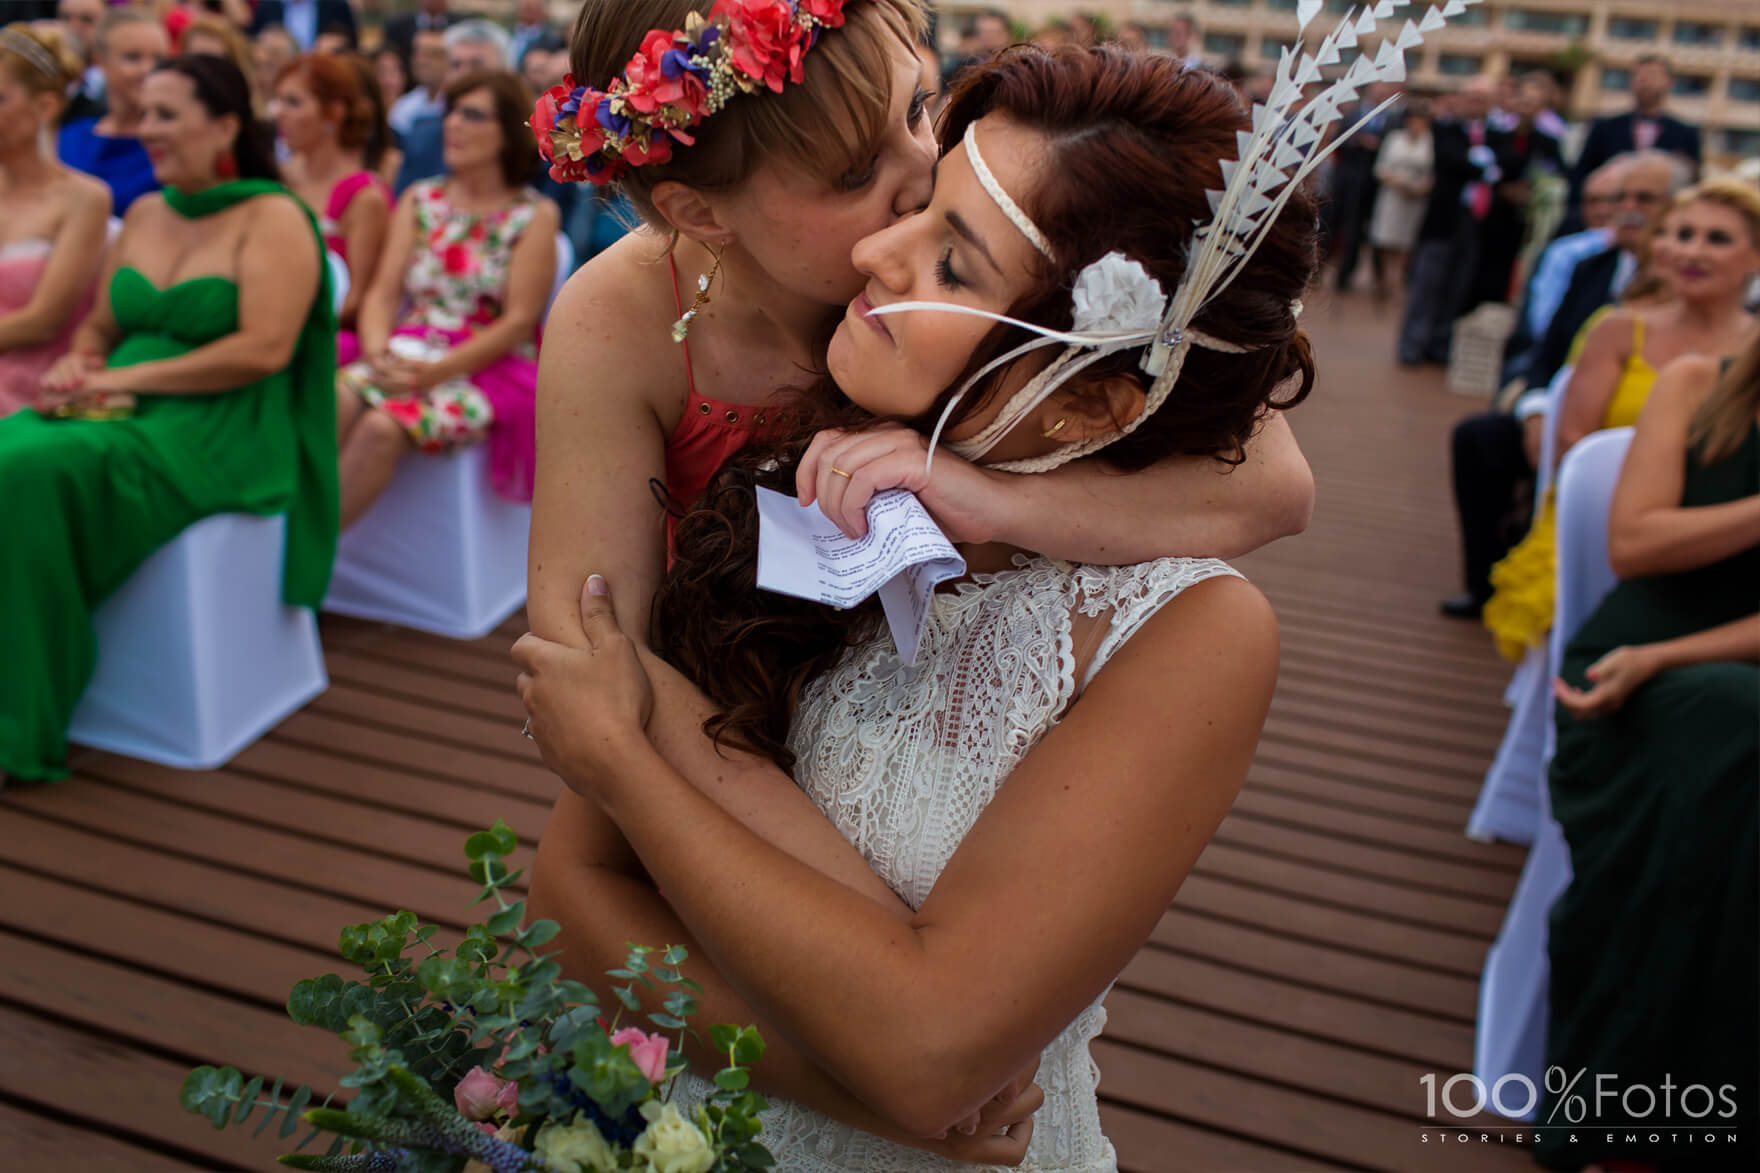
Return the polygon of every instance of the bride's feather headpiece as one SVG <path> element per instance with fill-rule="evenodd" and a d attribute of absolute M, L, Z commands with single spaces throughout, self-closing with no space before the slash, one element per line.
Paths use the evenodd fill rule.
<path fill-rule="evenodd" d="M 948 446 L 967 459 L 982 456 L 1065 382 L 1108 355 L 1143 348 L 1140 368 L 1153 379 L 1142 412 L 1118 432 L 1066 446 L 1047 456 L 995 465 L 1008 471 L 1041 472 L 1091 453 L 1130 433 L 1167 401 L 1191 346 L 1242 354 L 1248 349 L 1221 340 L 1192 325 L 1211 301 L 1227 289 L 1265 239 L 1299 186 L 1342 143 L 1398 98 L 1387 99 L 1328 141 L 1328 130 L 1367 84 L 1405 80 L 1405 52 L 1480 0 L 1449 0 L 1392 29 L 1398 10 L 1412 7 L 1412 0 L 1377 0 L 1351 11 L 1311 54 L 1300 43 L 1282 48 L 1272 91 L 1265 102 L 1253 105 L 1251 130 L 1237 131 L 1238 157 L 1219 161 L 1225 187 L 1206 192 L 1213 216 L 1197 223 L 1183 277 L 1171 297 L 1141 264 L 1116 251 L 1087 266 L 1073 279 L 1074 328 L 1063 332 L 969 307 L 927 301 L 894 302 L 870 311 L 879 314 L 926 310 L 973 315 L 1022 328 L 1039 336 L 984 366 L 951 397 L 931 439 L 930 456 L 954 407 L 981 379 L 1034 349 L 1063 342 L 1065 352 L 1011 399 L 981 434 Z M 998 182 L 978 151 L 973 123 L 967 127 L 963 144 L 979 182 L 1041 254 L 1052 260 L 1050 242 Z M 1344 73 L 1303 105 L 1300 98 L 1326 67 L 1343 67 Z M 1298 25 L 1303 32 L 1323 8 L 1323 0 L 1297 0 Z M 1383 20 L 1390 23 L 1372 54 L 1363 41 L 1380 31 Z"/>

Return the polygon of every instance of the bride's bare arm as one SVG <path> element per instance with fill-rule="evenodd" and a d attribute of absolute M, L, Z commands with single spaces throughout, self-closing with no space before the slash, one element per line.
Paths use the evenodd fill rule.
<path fill-rule="evenodd" d="M 1145 940 L 1229 807 L 1248 769 L 1276 679 L 1277 627 L 1263 596 L 1240 580 L 1223 578 L 1193 586 L 1147 621 L 1016 768 L 954 853 L 929 897 L 908 926 L 758 840 L 666 766 L 642 732 L 646 693 L 636 660 L 603 599 L 586 609 L 594 639 L 591 653 L 527 642 L 520 653 L 531 675 L 521 692 L 551 759 L 623 829 L 644 867 L 728 981 L 769 1023 L 876 1112 L 914 1134 L 933 1133 L 970 1114 L 1098 996 Z"/>

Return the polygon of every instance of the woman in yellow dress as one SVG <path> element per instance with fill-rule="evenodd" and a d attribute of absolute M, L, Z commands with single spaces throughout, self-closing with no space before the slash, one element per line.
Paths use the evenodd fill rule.
<path fill-rule="evenodd" d="M 1675 230 L 1666 252 L 1672 296 L 1660 305 L 1629 305 L 1603 313 L 1586 324 L 1576 346 L 1575 369 L 1561 394 L 1554 452 L 1546 455 L 1554 465 L 1583 437 L 1597 430 L 1634 425 L 1662 366 L 1685 354 L 1725 357 L 1737 353 L 1755 322 L 1743 308 L 1745 289 L 1760 263 L 1760 189 L 1730 177 L 1717 177 L 1681 193 L 1670 216 Z M 1554 579 L 1554 517 L 1551 496 L 1542 504 L 1528 535 L 1490 573 L 1494 592 L 1482 616 L 1504 658 L 1519 662 L 1530 647 L 1541 647 L 1552 624 Z"/>

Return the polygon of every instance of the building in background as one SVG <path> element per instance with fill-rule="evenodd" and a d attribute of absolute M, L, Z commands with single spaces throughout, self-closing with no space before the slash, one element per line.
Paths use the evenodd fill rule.
<path fill-rule="evenodd" d="M 1629 109 L 1629 73 L 1638 56 L 1658 51 L 1672 63 L 1676 81 L 1669 112 L 1704 129 L 1707 159 L 1728 164 L 1760 154 L 1760 1 L 1737 0 L 1486 0 L 1427 39 L 1411 60 L 1410 86 L 1449 89 L 1470 76 L 1545 68 L 1571 79 L 1566 115 L 1580 120 Z M 1133 21 L 1147 28 L 1152 46 L 1164 43 L 1166 23 L 1177 13 L 1188 13 L 1198 21 L 1204 57 L 1217 64 L 1234 58 L 1248 67 L 1275 65 L 1279 46 L 1297 37 L 1296 0 L 993 0 L 941 0 L 943 38 L 966 26 L 966 14 L 996 6 L 1028 26 L 1077 11 L 1101 13 L 1115 23 Z M 1323 34 L 1355 3 L 1329 0 L 1317 23 Z M 1423 13 L 1425 0 L 1415 0 L 1401 15 Z"/>

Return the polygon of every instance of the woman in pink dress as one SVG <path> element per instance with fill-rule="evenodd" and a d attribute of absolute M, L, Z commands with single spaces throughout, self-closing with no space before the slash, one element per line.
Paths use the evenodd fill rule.
<path fill-rule="evenodd" d="M 390 189 L 367 168 L 366 151 L 373 135 L 375 110 L 353 68 L 339 57 L 310 54 L 295 59 L 280 71 L 274 89 L 276 128 L 290 155 L 283 167 L 284 180 L 318 217 L 327 248 L 349 266 L 349 290 L 339 313 L 339 325 L 350 330 L 384 248 L 391 209 Z M 350 353 L 338 355 L 344 363 L 356 356 Z"/>
<path fill-rule="evenodd" d="M 42 147 L 65 106 L 69 86 L 80 77 L 83 68 L 56 32 L 20 23 L 0 28 L 0 205 L 6 212 L 0 223 L 0 417 L 21 409 L 35 400 L 40 376 L 67 349 L 72 332 L 89 307 L 105 248 L 111 193 L 102 182 L 64 166 Z"/>
<path fill-rule="evenodd" d="M 520 79 L 502 70 L 477 70 L 456 78 L 445 88 L 444 177 L 417 183 L 404 192 L 394 213 L 382 265 L 360 307 L 360 360 L 340 367 L 337 378 L 343 526 L 357 519 L 389 484 L 400 460 L 413 449 L 432 455 L 487 441 L 492 486 L 505 498 L 530 501 L 532 492 L 538 329 L 554 279 L 559 212 L 554 204 L 525 185 L 536 172 L 538 153 L 525 123 L 533 104 Z"/>

